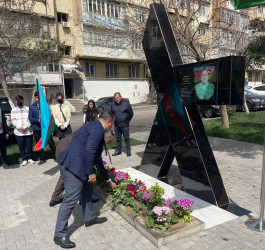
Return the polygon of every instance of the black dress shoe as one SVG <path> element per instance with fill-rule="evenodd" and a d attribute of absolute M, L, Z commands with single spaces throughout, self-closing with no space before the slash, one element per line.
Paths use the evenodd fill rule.
<path fill-rule="evenodd" d="M 91 221 L 85 222 L 85 227 L 87 227 L 91 226 L 95 224 L 101 224 L 107 221 L 107 218 L 105 217 L 100 217 L 102 218 L 96 217 Z"/>
<path fill-rule="evenodd" d="M 40 160 L 38 164 L 38 165 L 42 165 L 42 164 L 46 163 L 46 160 Z"/>
<path fill-rule="evenodd" d="M 113 156 L 121 155 L 121 152 L 115 152 L 115 153 L 111 155 Z"/>
<path fill-rule="evenodd" d="M 131 156 L 131 152 L 127 152 L 127 157 L 130 157 Z"/>
<path fill-rule="evenodd" d="M 96 203 L 100 200 L 98 198 L 92 198 L 92 203 Z"/>
<path fill-rule="evenodd" d="M 7 163 L 5 162 L 3 162 L 2 165 L 4 169 L 8 169 L 9 167 Z"/>
<path fill-rule="evenodd" d="M 68 239 L 70 238 L 68 237 L 54 237 L 54 240 L 55 244 L 61 246 L 63 248 L 72 248 L 76 247 L 76 244 Z"/>
<path fill-rule="evenodd" d="M 63 200 L 63 198 L 62 198 L 58 201 L 51 200 L 49 204 L 50 207 L 54 207 L 55 205 L 60 204 Z"/>

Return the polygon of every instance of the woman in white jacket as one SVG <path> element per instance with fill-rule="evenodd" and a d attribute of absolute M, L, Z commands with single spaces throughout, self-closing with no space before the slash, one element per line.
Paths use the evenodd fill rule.
<path fill-rule="evenodd" d="M 30 121 L 29 120 L 29 108 L 26 106 L 24 106 L 24 101 L 23 96 L 19 95 L 17 95 L 15 99 L 16 99 L 17 107 L 14 107 L 11 112 L 11 121 L 15 128 L 14 131 L 19 148 L 20 154 L 22 158 L 23 161 L 21 165 L 24 166 L 28 164 L 26 163 L 35 163 L 32 159 L 32 151 L 33 137 L 33 133 Z"/>

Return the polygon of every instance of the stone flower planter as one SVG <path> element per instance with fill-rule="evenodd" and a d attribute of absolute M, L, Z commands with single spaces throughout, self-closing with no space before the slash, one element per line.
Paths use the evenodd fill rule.
<path fill-rule="evenodd" d="M 146 222 L 146 218 L 143 216 L 135 213 L 132 208 L 123 206 L 121 204 L 116 207 L 112 208 L 129 223 L 134 227 L 144 236 L 148 239 L 155 245 L 158 247 L 162 246 L 176 240 L 192 235 L 205 229 L 205 226 L 203 222 L 193 217 L 191 223 L 187 222 L 183 224 L 181 220 L 176 224 L 172 225 L 166 232 L 164 232 L 158 229 L 151 229 L 147 227 Z M 94 193 L 101 199 L 107 203 L 111 201 L 111 195 L 106 194 L 102 190 L 98 185 L 94 185 Z"/>

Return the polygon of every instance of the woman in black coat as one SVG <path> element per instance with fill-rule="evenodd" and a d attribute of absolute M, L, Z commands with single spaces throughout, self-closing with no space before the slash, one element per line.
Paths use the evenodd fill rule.
<path fill-rule="evenodd" d="M 94 100 L 93 101 L 92 99 L 88 101 L 88 105 L 87 112 L 86 111 L 84 122 L 85 124 L 93 121 L 98 119 L 98 114 Z"/>

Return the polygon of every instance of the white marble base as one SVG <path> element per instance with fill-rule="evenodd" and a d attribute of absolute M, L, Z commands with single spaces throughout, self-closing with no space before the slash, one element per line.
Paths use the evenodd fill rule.
<path fill-rule="evenodd" d="M 171 186 L 154 178 L 139 171 L 133 168 L 126 168 L 121 170 L 128 173 L 132 177 L 130 178 L 140 180 L 145 183 L 148 188 L 157 183 L 165 189 L 165 193 L 164 198 L 171 198 L 171 200 L 190 199 L 188 200 L 194 201 L 192 216 L 204 222 L 205 224 L 205 229 L 207 229 L 218 225 L 238 218 L 239 217 L 218 207 L 202 200 L 182 191 Z"/>

